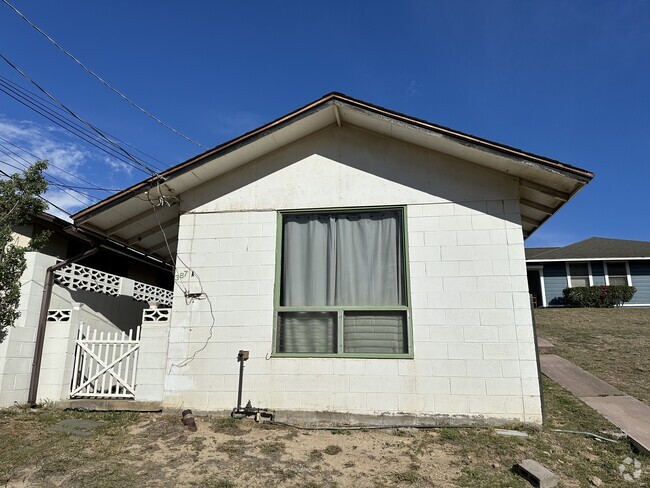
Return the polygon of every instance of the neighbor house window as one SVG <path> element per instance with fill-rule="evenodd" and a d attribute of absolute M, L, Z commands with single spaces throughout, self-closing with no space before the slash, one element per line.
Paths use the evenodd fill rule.
<path fill-rule="evenodd" d="M 332 211 L 281 213 L 280 251 L 276 304 L 275 353 L 297 355 L 341 355 L 346 356 L 391 355 L 407 355 L 411 352 L 409 342 L 409 315 L 405 252 L 404 213 L 402 208 L 380 210 Z"/>
<path fill-rule="evenodd" d="M 590 271 L 588 263 L 568 263 L 568 272 L 570 279 L 570 287 L 577 287 L 590 286 Z"/>
<path fill-rule="evenodd" d="M 607 280 L 607 285 L 629 285 L 628 278 L 628 271 L 626 262 L 606 262 L 605 265 Z"/>

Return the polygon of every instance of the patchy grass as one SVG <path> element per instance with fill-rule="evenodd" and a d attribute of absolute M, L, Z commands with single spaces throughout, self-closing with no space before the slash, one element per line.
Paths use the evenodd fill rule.
<path fill-rule="evenodd" d="M 285 450 L 286 446 L 284 442 L 277 442 L 273 441 L 273 442 L 264 443 L 258 446 L 260 452 L 267 455 L 274 455 L 278 456 L 282 454 Z"/>
<path fill-rule="evenodd" d="M 330 455 L 336 455 L 342 452 L 342 448 L 340 446 L 336 445 L 328 445 L 324 450 L 323 448 L 323 453 Z"/>
<path fill-rule="evenodd" d="M 634 486 L 649 486 L 650 459 L 636 456 L 627 443 L 609 444 L 582 436 L 552 432 L 550 428 L 591 431 L 597 433 L 616 430 L 608 422 L 554 383 L 544 380 L 548 425 L 545 429 L 522 426 L 529 434 L 527 438 L 498 436 L 493 429 L 448 428 L 429 430 L 402 429 L 396 430 L 348 431 L 333 442 L 332 434 L 326 431 L 300 431 L 277 425 L 256 424 L 251 420 L 238 421 L 236 425 L 218 418 L 197 417 L 198 433 L 191 433 L 183 427 L 177 415 L 114 413 L 91 413 L 20 409 L 0 410 L 0 486 L 63 486 L 88 488 L 134 486 L 223 487 L 255 486 L 304 487 L 430 487 L 502 487 L 523 488 L 529 485 L 510 471 L 513 465 L 525 458 L 536 459 L 558 474 L 566 487 L 588 486 L 590 476 L 598 476 L 608 486 L 622 486 L 618 465 L 627 457 L 638 458 L 643 463 L 643 476 Z M 54 432 L 50 429 L 56 422 L 69 418 L 93 419 L 104 423 L 88 438 Z M 230 429 L 240 430 L 243 434 L 233 439 Z"/>
<path fill-rule="evenodd" d="M 536 309 L 535 314 L 538 334 L 556 345 L 556 354 L 574 363 L 628 394 L 650 405 L 650 309 L 617 308 L 611 309 L 561 309 Z"/>
<path fill-rule="evenodd" d="M 559 475 L 563 487 L 590 487 L 590 477 L 599 477 L 606 486 L 650 487 L 650 458 L 637 455 L 626 441 L 614 444 L 579 435 L 555 432 L 551 429 L 586 431 L 607 436 L 618 429 L 558 385 L 543 378 L 547 424 L 543 429 L 517 424 L 508 427 L 526 431 L 529 437 L 498 436 L 493 429 L 440 428 L 436 429 L 301 431 L 278 425 L 258 424 L 249 419 L 197 417 L 198 432 L 192 433 L 183 427 L 178 415 L 144 414 L 117 412 L 104 413 L 66 412 L 49 407 L 40 409 L 18 408 L 0 410 L 0 486 L 105 488 L 129 486 L 163 486 L 225 488 L 246 486 L 309 487 L 408 487 L 525 488 L 530 485 L 512 472 L 513 465 L 526 458 L 535 459 Z M 556 344 L 559 354 L 646 402 L 650 396 L 648 373 L 650 369 L 650 310 L 625 309 L 621 310 L 557 309 L 536 311 L 539 333 Z M 64 419 L 89 419 L 102 423 L 88 438 L 54 432 L 52 426 Z M 617 468 L 627 456 L 642 461 L 642 477 L 633 483 L 624 482 Z"/>

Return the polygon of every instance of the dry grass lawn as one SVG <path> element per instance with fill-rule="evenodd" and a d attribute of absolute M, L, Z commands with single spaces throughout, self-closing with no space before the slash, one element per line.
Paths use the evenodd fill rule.
<path fill-rule="evenodd" d="M 552 342 L 556 347 L 555 353 L 579 366 L 611 384 L 622 391 L 650 405 L 650 309 L 617 308 L 613 309 L 559 309 L 537 309 L 535 313 L 538 334 Z"/>
<path fill-rule="evenodd" d="M 650 487 L 650 459 L 634 453 L 626 439 L 614 444 L 589 437 L 553 431 L 559 429 L 598 433 L 608 436 L 618 433 L 614 426 L 560 387 L 545 378 L 544 388 L 547 423 L 544 429 L 510 426 L 528 431 L 529 437 L 504 437 L 487 428 L 418 430 L 413 429 L 312 431 L 215 417 L 197 417 L 198 431 L 193 433 L 184 428 L 178 415 L 62 411 L 52 408 L 30 409 L 17 407 L 0 411 L 0 487 L 46 487 L 55 486 L 93 488 L 128 487 L 204 487 L 211 488 L 254 487 L 320 488 L 335 487 L 415 487 L 522 488 L 531 486 L 512 472 L 512 465 L 526 458 L 536 459 L 560 476 L 562 487 L 591 487 L 594 475 L 602 480 L 605 487 Z M 650 310 L 538 310 L 537 319 L 540 333 L 558 346 L 558 353 L 644 401 L 650 398 L 648 345 Z M 52 431 L 55 424 L 65 419 L 91 419 L 102 423 L 88 438 Z M 626 457 L 639 459 L 643 469 L 639 479 L 625 483 L 618 468 Z"/>
<path fill-rule="evenodd" d="M 625 440 L 613 444 L 578 435 L 554 432 L 553 428 L 595 432 L 610 436 L 617 429 L 554 383 L 545 380 L 545 394 L 548 422 L 544 430 L 513 425 L 530 433 L 526 438 L 500 436 L 492 429 L 445 428 L 433 430 L 402 429 L 344 431 L 306 431 L 287 427 L 214 417 L 197 417 L 198 431 L 193 433 L 184 428 L 178 415 L 62 411 L 50 408 L 37 409 L 13 408 L 0 411 L 0 485 L 11 487 L 48 487 L 53 486 L 99 488 L 134 486 L 167 487 L 302 487 L 315 488 L 338 487 L 503 487 L 522 488 L 530 486 L 511 471 L 512 465 L 526 458 L 536 459 L 558 474 L 564 487 L 588 487 L 592 476 L 597 476 L 608 486 L 622 486 L 623 480 L 617 468 L 626 457 L 637 457 L 645 467 L 642 477 L 628 486 L 650 487 L 650 459 L 635 454 Z M 73 418 L 98 420 L 103 424 L 89 438 L 55 432 L 51 429 L 59 420 Z"/>

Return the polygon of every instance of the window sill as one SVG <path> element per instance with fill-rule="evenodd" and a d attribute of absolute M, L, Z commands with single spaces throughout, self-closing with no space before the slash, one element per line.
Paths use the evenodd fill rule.
<path fill-rule="evenodd" d="M 414 354 L 382 354 L 360 353 L 345 353 L 341 354 L 335 353 L 272 353 L 270 358 L 329 358 L 352 359 L 414 359 Z"/>

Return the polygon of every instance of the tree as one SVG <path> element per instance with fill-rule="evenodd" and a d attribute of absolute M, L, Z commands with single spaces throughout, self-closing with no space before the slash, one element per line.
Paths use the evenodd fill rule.
<path fill-rule="evenodd" d="M 42 232 L 38 235 L 33 235 L 28 247 L 21 247 L 15 244 L 12 231 L 13 227 L 33 222 L 34 217 L 48 208 L 44 200 L 40 198 L 47 188 L 47 182 L 43 174 L 48 165 L 46 161 L 40 161 L 32 165 L 21 174 L 9 175 L 5 174 L 8 178 L 0 180 L 0 248 L 1 252 L 0 257 L 0 344 L 5 338 L 9 329 L 20 315 L 18 308 L 20 297 L 20 278 L 26 267 L 25 252 L 39 249 L 48 237 L 50 233 Z"/>

